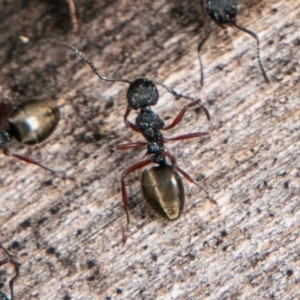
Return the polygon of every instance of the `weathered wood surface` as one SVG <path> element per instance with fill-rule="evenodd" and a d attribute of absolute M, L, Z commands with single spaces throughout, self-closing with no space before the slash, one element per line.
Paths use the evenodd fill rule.
<path fill-rule="evenodd" d="M 290 299 L 300 299 L 300 105 L 299 51 L 300 47 L 300 0 L 247 1 L 238 18 L 239 23 L 256 32 L 260 36 L 262 60 L 272 83 L 268 86 L 263 80 L 256 60 L 255 41 L 249 36 L 233 28 L 216 30 L 202 50 L 206 85 L 199 90 L 199 70 L 196 50 L 201 31 L 201 11 L 198 1 L 126 1 L 75 1 L 78 15 L 78 33 L 72 33 L 67 7 L 62 1 L 50 4 L 46 1 L 15 1 L 1 1 L 0 76 L 1 98 L 16 104 L 31 98 L 44 99 L 57 99 L 63 115 L 58 127 L 48 141 L 31 148 L 12 143 L 11 150 L 29 156 L 55 169 L 67 170 L 67 174 L 76 177 L 76 183 L 60 180 L 36 167 L 1 156 L 0 169 L 0 240 L 22 264 L 19 277 L 15 285 L 15 299 Z M 140 136 L 125 127 L 122 120 L 126 105 L 126 84 L 100 82 L 87 66 L 60 45 L 65 40 L 83 51 L 106 76 L 116 76 L 130 79 L 145 76 L 164 82 L 180 92 L 202 97 L 212 117 L 209 123 L 203 114 L 192 110 L 187 113 L 181 125 L 165 135 L 171 136 L 198 131 L 211 131 L 209 137 L 170 144 L 170 148 L 177 157 L 179 165 L 202 184 L 219 204 L 212 206 L 196 186 L 185 181 L 187 198 L 183 216 L 175 222 L 166 222 L 154 216 L 142 198 L 139 185 L 140 171 L 130 175 L 127 181 L 130 200 L 129 211 L 131 219 L 130 232 L 126 245 L 122 245 L 122 234 L 126 221 L 121 200 L 119 178 L 123 169 L 142 158 L 144 151 L 114 151 L 115 145 L 128 140 L 140 140 Z M 170 121 L 186 100 L 175 101 L 173 96 L 160 88 L 161 99 L 154 110 Z M 17 36 L 29 37 L 29 42 L 23 46 Z M 3 266 L 0 270 L 12 273 L 12 269 Z M 11 248 L 13 241 L 19 241 L 19 247 Z"/>

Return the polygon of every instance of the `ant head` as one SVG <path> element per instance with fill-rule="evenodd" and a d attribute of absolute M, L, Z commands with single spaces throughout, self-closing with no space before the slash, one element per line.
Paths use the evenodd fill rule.
<path fill-rule="evenodd" d="M 237 9 L 237 1 L 235 0 L 206 0 L 206 11 L 210 18 L 218 24 L 221 25 L 228 23 L 236 24 L 236 16 L 238 12 Z"/>
<path fill-rule="evenodd" d="M 153 81 L 145 78 L 139 78 L 131 82 L 127 92 L 127 99 L 129 107 L 135 110 L 137 110 L 148 106 L 152 106 L 157 104 L 159 97 L 159 93 Z"/>

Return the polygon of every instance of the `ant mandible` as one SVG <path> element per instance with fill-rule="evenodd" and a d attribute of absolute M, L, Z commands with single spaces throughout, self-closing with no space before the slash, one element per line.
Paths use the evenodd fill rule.
<path fill-rule="evenodd" d="M 0 261 L 0 267 L 6 264 L 10 264 L 14 267 L 15 273 L 15 274 L 11 280 L 9 281 L 9 285 L 11 296 L 11 300 L 15 299 L 14 298 L 14 289 L 13 291 L 14 282 L 17 278 L 19 275 L 19 273 L 20 263 L 15 260 L 14 259 L 13 257 L 4 246 L 0 243 L 0 249 L 2 249 L 5 253 L 7 256 L 8 257 Z M 3 299 L 7 299 L 8 298 L 0 291 L 1 294 L 0 295 L 1 296 L 3 296 Z"/>
<path fill-rule="evenodd" d="M 144 197 L 150 206 L 156 213 L 169 220 L 175 220 L 181 215 L 184 204 L 184 189 L 181 178 L 177 172 L 181 174 L 189 181 L 195 184 L 201 188 L 212 202 L 217 203 L 209 195 L 207 191 L 195 182 L 190 175 L 177 166 L 176 159 L 165 146 L 165 142 L 176 141 L 199 137 L 209 134 L 206 132 L 198 132 L 186 134 L 171 138 L 165 138 L 160 130 L 168 130 L 173 128 L 178 125 L 187 110 L 192 107 L 199 105 L 204 111 L 208 119 L 210 119 L 209 112 L 201 103 L 201 99 L 195 99 L 189 96 L 181 95 L 169 87 L 159 82 L 145 78 L 138 78 L 133 81 L 123 79 L 109 78 L 101 75 L 92 62 L 82 53 L 74 47 L 68 44 L 63 44 L 63 46 L 72 51 L 92 68 L 94 72 L 101 80 L 114 82 L 118 81 L 128 83 L 127 98 L 128 105 L 124 117 L 124 121 L 133 131 L 141 133 L 147 142 L 143 141 L 117 145 L 117 150 L 123 150 L 143 147 L 147 147 L 146 155 L 150 158 L 143 160 L 127 168 L 121 175 L 121 187 L 122 197 L 127 219 L 127 226 L 129 223 L 129 216 L 127 207 L 128 203 L 128 199 L 125 184 L 125 177 L 129 174 L 152 163 L 156 164 L 157 166 L 143 172 L 141 182 L 141 186 Z M 180 98 L 184 98 L 192 101 L 191 103 L 183 107 L 179 113 L 169 125 L 165 126 L 164 121 L 152 110 L 150 106 L 154 106 L 159 100 L 159 94 L 155 84 L 162 86 L 173 95 Z M 129 114 L 132 110 L 139 110 L 135 123 L 131 123 L 128 119 Z M 167 163 L 167 158 L 171 161 L 171 165 Z"/>
<path fill-rule="evenodd" d="M 252 36 L 256 40 L 257 44 L 257 57 L 260 68 L 263 76 L 266 83 L 270 82 L 264 69 L 260 56 L 260 42 L 257 34 L 237 24 L 236 18 L 238 11 L 237 4 L 237 0 L 202 0 L 202 9 L 206 17 L 210 17 L 217 25 L 223 28 L 227 25 L 228 26 L 232 26 Z M 208 31 L 204 37 L 199 43 L 197 48 L 200 67 L 200 83 L 202 87 L 204 83 L 203 66 L 201 58 L 200 53 L 202 47 L 208 39 L 211 34 L 213 30 L 210 26 Z"/>
<path fill-rule="evenodd" d="M 36 165 L 50 172 L 61 179 L 69 179 L 73 180 L 73 178 L 68 177 L 41 164 L 30 158 L 11 152 L 7 145 L 12 140 L 13 136 L 19 143 L 27 145 L 33 145 L 41 142 L 48 138 L 57 126 L 60 116 L 59 109 L 57 106 L 56 101 L 52 100 L 45 101 L 31 100 L 17 106 L 8 112 L 7 111 L 8 106 L 5 102 L 0 103 L 0 150 L 4 155 L 13 157 L 28 163 Z"/>

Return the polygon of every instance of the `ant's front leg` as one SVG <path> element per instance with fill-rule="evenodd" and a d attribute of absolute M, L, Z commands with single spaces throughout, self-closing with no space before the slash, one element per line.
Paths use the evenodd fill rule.
<path fill-rule="evenodd" d="M 164 142 L 166 143 L 172 141 L 178 141 L 188 139 L 204 136 L 209 134 L 209 132 L 196 132 L 194 133 L 186 134 L 178 136 L 171 138 L 164 138 Z"/>
<path fill-rule="evenodd" d="M 178 125 L 181 121 L 184 115 L 187 111 L 190 108 L 198 105 L 202 102 L 200 101 L 202 100 L 198 99 L 183 107 L 181 110 L 172 122 L 171 124 L 163 128 L 162 130 L 168 130 L 173 128 Z M 206 108 L 202 105 L 201 106 L 201 107 L 204 111 L 209 121 L 210 117 L 209 114 Z"/>
<path fill-rule="evenodd" d="M 136 132 L 140 132 L 136 125 L 129 121 L 128 118 L 129 115 L 132 109 L 131 109 L 128 105 L 127 108 L 123 118 L 124 118 L 124 120 L 125 124 L 129 127 L 134 131 Z"/>
<path fill-rule="evenodd" d="M 137 148 L 144 147 L 147 145 L 147 142 L 144 142 L 140 141 L 138 142 L 133 142 L 125 144 L 120 144 L 116 146 L 116 149 L 119 150 L 124 150 Z"/>

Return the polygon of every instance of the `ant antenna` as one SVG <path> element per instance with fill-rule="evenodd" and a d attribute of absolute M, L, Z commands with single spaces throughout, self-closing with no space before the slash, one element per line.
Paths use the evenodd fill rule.
<path fill-rule="evenodd" d="M 232 26 L 252 36 L 256 40 L 257 46 L 257 57 L 259 65 L 263 76 L 266 83 L 270 83 L 270 82 L 264 69 L 260 56 L 260 42 L 257 34 L 241 26 L 236 23 L 236 16 L 238 12 L 238 7 L 237 9 L 238 1 L 236 0 L 203 0 L 201 7 L 204 14 L 206 20 L 210 19 L 216 23 L 219 26 L 223 28 L 227 25 Z M 200 83 L 202 88 L 204 80 L 203 71 L 203 67 L 200 55 L 200 51 L 203 45 L 209 37 L 212 31 L 211 27 L 210 29 L 199 43 L 198 46 L 198 56 L 200 67 Z"/>
<path fill-rule="evenodd" d="M 201 102 L 201 99 L 196 99 L 190 96 L 184 95 L 177 92 L 173 89 L 166 85 L 160 82 L 153 80 L 151 80 L 152 82 L 161 86 L 167 90 L 170 93 L 176 97 L 181 98 L 182 98 L 193 101 L 193 102 L 197 101 Z M 210 115 L 207 109 L 204 105 L 200 104 L 199 105 L 203 110 L 205 113 L 208 120 L 210 120 Z"/>
<path fill-rule="evenodd" d="M 250 35 L 256 40 L 257 44 L 257 57 L 260 68 L 265 81 L 268 83 L 270 83 L 270 82 L 263 67 L 263 65 L 261 61 L 260 54 L 260 42 L 258 37 L 257 34 L 235 23 L 232 23 L 232 27 L 233 26 L 242 31 Z"/>
<path fill-rule="evenodd" d="M 78 49 L 71 45 L 66 43 L 62 43 L 62 46 L 72 51 L 86 63 L 90 66 L 93 71 L 100 79 L 104 81 L 115 82 L 123 82 L 131 84 L 132 82 L 128 80 L 124 79 L 112 78 L 106 77 L 100 74 L 99 72 L 93 63 L 81 52 Z"/>
<path fill-rule="evenodd" d="M 211 27 L 210 29 L 205 36 L 200 42 L 197 49 L 198 57 L 200 68 L 200 83 L 201 87 L 200 87 L 201 89 L 204 84 L 204 79 L 203 68 L 203 64 L 201 59 L 200 52 L 202 48 L 202 47 L 208 39 L 212 32 L 213 31 Z"/>
<path fill-rule="evenodd" d="M 62 46 L 72 51 L 80 58 L 86 63 L 90 66 L 93 71 L 100 79 L 104 81 L 115 82 L 122 82 L 130 84 L 134 83 L 128 79 L 112 78 L 106 77 L 100 74 L 100 73 L 95 66 L 83 53 L 73 46 L 69 44 L 65 43 L 62 43 Z M 157 84 L 161 86 L 176 97 L 181 98 L 182 98 L 193 101 L 201 101 L 201 99 L 196 99 L 190 96 L 182 95 L 166 85 L 160 82 L 150 79 L 149 79 L 153 84 Z M 200 104 L 200 106 L 203 110 L 205 113 L 208 120 L 210 120 L 210 116 L 208 111 L 204 105 Z"/>

